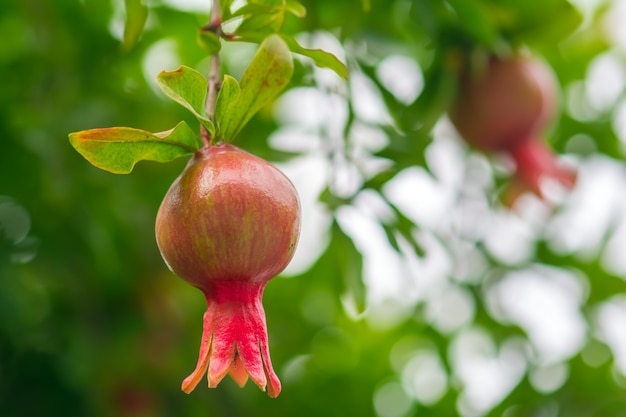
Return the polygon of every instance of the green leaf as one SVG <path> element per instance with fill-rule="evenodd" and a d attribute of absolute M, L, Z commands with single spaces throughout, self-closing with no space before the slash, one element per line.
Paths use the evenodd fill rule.
<path fill-rule="evenodd" d="M 225 20 L 231 17 L 232 15 L 231 11 L 231 7 L 233 2 L 233 0 L 219 0 L 220 5 L 220 9 L 222 13 L 222 18 Z"/>
<path fill-rule="evenodd" d="M 250 33 L 257 35 L 267 35 L 278 32 L 281 28 L 284 21 L 284 13 L 261 13 L 259 14 L 248 14 L 238 27 L 235 33 L 239 35 Z"/>
<path fill-rule="evenodd" d="M 456 17 L 453 10 L 442 1 L 413 1 L 409 14 L 409 16 L 415 23 L 417 28 L 423 31 L 432 39 L 437 39 L 444 28 L 454 22 Z"/>
<path fill-rule="evenodd" d="M 209 132 L 212 137 L 215 133 L 215 129 L 213 124 L 206 114 L 204 109 L 207 93 L 208 83 L 204 76 L 195 70 L 186 66 L 182 66 L 173 71 L 163 71 L 157 75 L 157 81 L 164 94 L 192 112 L 198 120 Z"/>
<path fill-rule="evenodd" d="M 496 28 L 493 23 L 491 16 L 489 16 L 487 8 L 483 1 L 471 0 L 448 0 L 448 4 L 454 9 L 458 20 L 454 23 L 464 30 L 470 37 L 476 41 L 489 46 L 493 46 L 498 39 L 498 33 Z"/>
<path fill-rule="evenodd" d="M 415 223 L 407 217 L 394 205 L 385 198 L 385 200 L 394 212 L 396 218 L 392 226 L 410 245 L 417 256 L 423 257 L 425 254 L 424 250 L 414 236 L 413 231 L 418 227 Z"/>
<path fill-rule="evenodd" d="M 233 126 L 237 124 L 237 112 L 229 110 L 232 108 L 236 108 L 236 104 L 240 94 L 241 89 L 236 79 L 229 75 L 225 75 L 222 85 L 218 94 L 215 111 L 216 131 L 216 137 L 223 137 L 223 132 L 227 132 L 229 130 L 229 126 Z"/>
<path fill-rule="evenodd" d="M 282 39 L 284 40 L 291 51 L 311 58 L 318 67 L 327 68 L 332 70 L 344 79 L 348 79 L 348 74 L 346 66 L 334 55 L 328 52 L 318 49 L 308 49 L 303 47 L 290 35 L 281 34 Z"/>
<path fill-rule="evenodd" d="M 284 21 L 284 16 L 285 12 L 284 5 L 280 4 L 274 4 L 263 2 L 249 2 L 237 10 L 233 13 L 233 17 L 241 16 L 243 19 L 235 32 L 237 35 L 252 34 L 258 37 L 268 35 L 280 31 Z"/>
<path fill-rule="evenodd" d="M 306 9 L 302 4 L 295 0 L 281 0 L 279 1 L 250 1 L 228 16 L 229 18 L 238 17 L 243 17 L 242 21 L 235 32 L 236 36 L 243 36 L 250 35 L 255 37 L 266 36 L 270 34 L 279 32 L 284 24 L 287 12 L 299 18 L 306 16 Z"/>
<path fill-rule="evenodd" d="M 402 130 L 427 133 L 433 129 L 436 123 L 448 109 L 457 91 L 458 83 L 458 70 L 455 63 L 459 61 L 458 52 L 453 49 L 438 51 L 435 55 L 433 62 L 431 66 L 424 75 L 425 81 L 423 90 L 417 100 L 409 106 L 400 121 Z"/>
<path fill-rule="evenodd" d="M 398 240 L 397 241 L 396 230 L 392 226 L 382 223 L 381 225 L 384 231 L 387 238 L 388 242 L 393 249 L 397 252 L 400 253 L 401 251 Z"/>
<path fill-rule="evenodd" d="M 214 32 L 210 30 L 200 29 L 197 35 L 197 41 L 200 46 L 210 55 L 214 55 L 220 52 L 221 48 L 221 44 L 219 36 Z"/>
<path fill-rule="evenodd" d="M 148 160 L 160 162 L 166 162 L 187 154 L 195 152 L 200 146 L 198 138 L 185 122 L 181 122 L 174 128 L 165 132 L 153 133 L 138 129 L 124 127 L 102 128 L 70 133 L 69 138 L 71 145 L 86 159 L 93 165 L 101 169 L 118 174 L 126 174 L 131 172 L 135 164 L 142 160 Z"/>
<path fill-rule="evenodd" d="M 231 84 L 225 88 L 232 90 L 221 94 L 219 119 L 216 112 L 216 122 L 220 127 L 220 136 L 226 141 L 230 141 L 260 109 L 269 103 L 289 82 L 293 73 L 293 60 L 288 48 L 284 41 L 277 35 L 271 35 L 262 42 L 256 54 L 244 73 L 240 83 L 240 92 L 234 100 L 234 84 L 228 78 L 224 81 Z"/>
<path fill-rule="evenodd" d="M 276 6 L 270 4 L 266 4 L 249 2 L 236 10 L 236 11 L 232 13 L 231 17 L 237 17 L 241 16 L 248 17 L 258 15 L 276 14 L 277 12 Z"/>
<path fill-rule="evenodd" d="M 306 15 L 306 8 L 300 2 L 293 0 L 287 0 L 284 5 L 286 11 L 287 11 L 295 16 L 299 18 L 304 18 Z"/>
<path fill-rule="evenodd" d="M 143 4 L 141 0 L 125 0 L 126 16 L 126 21 L 124 29 L 124 35 L 122 49 L 126 51 L 130 50 L 136 43 L 143 31 L 148 15 L 148 7 Z"/>
<path fill-rule="evenodd" d="M 503 22 L 503 30 L 508 34 L 514 42 L 540 48 L 546 45 L 553 45 L 563 40 L 573 32 L 581 25 L 583 18 L 578 9 L 569 2 L 564 0 L 529 0 L 525 2 L 511 3 L 510 7 L 515 10 L 515 15 L 507 22 Z"/>

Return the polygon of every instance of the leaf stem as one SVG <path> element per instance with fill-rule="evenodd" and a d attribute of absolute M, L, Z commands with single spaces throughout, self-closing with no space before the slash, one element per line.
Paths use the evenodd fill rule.
<path fill-rule="evenodd" d="M 210 120 L 214 122 L 214 117 L 217 98 L 218 93 L 221 86 L 221 65 L 219 52 L 211 55 L 208 83 L 207 98 L 205 104 L 205 110 Z M 220 0 L 212 0 L 211 20 L 209 26 L 216 29 L 218 35 L 221 36 L 221 15 Z M 208 131 L 204 128 L 202 128 L 202 140 L 205 146 L 206 147 L 211 146 L 215 138 L 211 138 Z"/>

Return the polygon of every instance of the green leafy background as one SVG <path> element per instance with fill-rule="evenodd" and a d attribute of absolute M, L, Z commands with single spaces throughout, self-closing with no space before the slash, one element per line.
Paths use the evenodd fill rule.
<path fill-rule="evenodd" d="M 0 186 L 0 416 L 382 416 L 623 416 L 626 412 L 626 378 L 615 361 L 626 352 L 610 348 L 598 327 L 598 311 L 608 301 L 622 301 L 626 290 L 624 275 L 607 270 L 602 251 L 617 232 L 623 203 L 604 224 L 601 217 L 589 219 L 603 235 L 588 251 L 563 250 L 541 233 L 531 234 L 529 256 L 502 260 L 479 233 L 460 236 L 453 230 L 439 230 L 382 198 L 386 186 L 404 169 L 417 169 L 434 179 L 435 189 L 446 189 L 445 177 L 433 165 L 432 150 L 451 134 L 432 134 L 455 91 L 459 66 L 494 50 L 502 54 L 520 46 L 540 54 L 552 66 L 565 92 L 562 115 L 548 133 L 553 148 L 581 162 L 602 158 L 623 169 L 624 150 L 613 121 L 623 94 L 623 83 L 615 85 L 617 100 L 595 111 L 580 88 L 597 56 L 610 56 L 626 72 L 625 52 L 608 38 L 603 21 L 615 2 L 601 1 L 581 13 L 566 0 L 345 0 L 302 1 L 308 12 L 304 20 L 283 12 L 285 36 L 294 34 L 304 47 L 332 49 L 351 71 L 348 85 L 327 69 L 314 70 L 309 59 L 298 59 L 286 96 L 305 88 L 342 101 L 347 121 L 339 127 L 318 122 L 310 144 L 280 145 L 266 139 L 290 122 L 278 107 L 261 109 L 235 140 L 236 145 L 290 169 L 313 154 L 327 167 L 296 183 L 319 185 L 319 194 L 303 195 L 304 223 L 314 222 L 312 208 L 326 215 L 318 243 L 310 247 L 310 266 L 293 276 L 276 278 L 268 286 L 264 298 L 273 364 L 283 383 L 283 393 L 274 401 L 251 384 L 241 389 L 227 379 L 217 389 L 199 388 L 189 396 L 179 391 L 180 381 L 190 372 L 196 360 L 204 302 L 199 292 L 171 274 L 162 261 L 154 240 L 154 220 L 161 198 L 187 161 L 183 156 L 167 164 L 140 162 L 129 176 L 112 175 L 91 166 L 67 143 L 68 132 L 123 125 L 153 132 L 165 132 L 183 120 L 196 132 L 200 127 L 192 114 L 164 97 L 153 80 L 158 71 L 186 65 L 207 74 L 207 53 L 197 44 L 197 29 L 207 23 L 207 13 L 178 10 L 164 2 L 84 0 L 80 1 L 7 0 L 0 4 Z M 555 361 L 541 361 L 524 325 L 502 318 L 492 306 L 494 288 L 516 272 L 535 270 L 549 282 L 562 282 L 549 273 L 555 269 L 577 277 L 580 286 L 557 286 L 561 294 L 584 288 L 576 309 L 586 326 L 583 342 Z M 346 219 L 381 203 L 384 209 L 374 215 L 380 244 L 408 265 L 428 261 L 440 247 L 451 267 L 442 275 L 426 268 L 389 269 L 383 279 L 400 286 L 400 293 L 418 292 L 416 297 L 400 298 L 378 293 L 373 279 L 365 275 L 372 255 Z M 457 144 L 455 153 L 492 176 L 493 185 L 476 190 L 469 182 L 455 192 L 453 217 L 462 209 L 467 223 L 482 224 L 463 198 L 465 192 L 482 197 L 491 220 L 505 216 L 494 197 L 506 176 L 487 159 Z M 416 100 L 405 102 L 379 77 L 380 63 L 391 55 L 407 58 L 423 72 L 424 87 Z M 501 365 L 513 375 L 521 351 L 523 367 L 514 384 L 491 404 L 476 411 L 466 376 L 485 377 L 473 390 L 495 391 L 492 369 Z M 248 44 L 234 42 L 222 45 L 224 70 L 239 80 L 254 51 Z M 436 310 L 437 292 L 419 292 L 420 284 L 440 278 L 447 289 L 474 307 L 470 315 L 458 313 L 453 302 Z M 383 111 L 363 111 L 356 99 L 364 83 L 380 96 Z M 385 139 L 382 145 L 361 149 L 350 138 L 360 131 Z M 349 171 L 361 179 L 353 188 L 340 187 L 341 172 Z M 275 20 L 250 17 L 243 29 L 275 25 Z M 430 401 L 413 388 L 439 386 L 438 396 Z M 451 312 L 467 318 L 455 327 L 440 325 Z M 482 362 L 455 359 L 459 349 L 487 359 Z M 362 160 L 384 162 L 390 169 L 363 170 Z M 524 307 L 529 311 L 545 307 L 541 292 Z M 435 204 L 431 195 L 424 194 L 423 205 Z M 304 40 L 335 39 L 321 45 Z M 559 382 L 545 389 L 551 375 Z M 281 2 L 250 2 L 256 4 L 276 6 Z M 302 10 L 287 2 L 297 15 Z"/>

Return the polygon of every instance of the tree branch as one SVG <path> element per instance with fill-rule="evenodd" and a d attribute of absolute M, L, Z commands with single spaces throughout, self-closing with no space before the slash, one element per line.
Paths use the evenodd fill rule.
<path fill-rule="evenodd" d="M 211 55 L 210 67 L 209 72 L 207 98 L 205 104 L 205 110 L 210 120 L 214 121 L 214 119 L 217 96 L 221 85 L 221 65 L 219 53 Z M 221 15 L 220 0 L 213 0 L 212 2 L 211 19 L 209 25 L 209 27 L 213 28 L 220 37 L 221 35 Z M 202 139 L 205 146 L 210 146 L 214 138 L 210 138 L 208 131 L 204 128 L 202 128 Z"/>

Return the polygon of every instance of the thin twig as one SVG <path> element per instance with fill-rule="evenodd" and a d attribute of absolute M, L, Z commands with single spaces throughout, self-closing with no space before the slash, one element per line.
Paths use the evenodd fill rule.
<path fill-rule="evenodd" d="M 221 66 L 219 52 L 211 56 L 209 73 L 207 98 L 205 104 L 205 109 L 208 116 L 213 122 L 214 119 L 216 103 L 221 81 Z M 221 35 L 221 12 L 219 0 L 213 0 L 212 3 L 211 20 L 209 25 L 217 31 L 218 35 Z M 210 138 L 207 130 L 203 127 L 202 132 L 202 139 L 205 146 L 210 146 L 213 138 Z"/>

